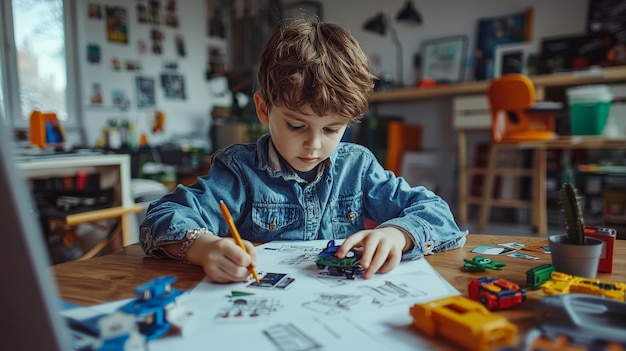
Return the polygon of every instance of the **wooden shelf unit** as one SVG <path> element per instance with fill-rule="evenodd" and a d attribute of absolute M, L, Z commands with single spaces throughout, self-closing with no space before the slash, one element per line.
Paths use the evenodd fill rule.
<path fill-rule="evenodd" d="M 407 87 L 374 92 L 370 99 L 370 103 L 383 103 L 406 102 L 438 98 L 454 97 L 458 95 L 475 94 L 485 93 L 491 81 L 477 81 L 475 82 L 467 82 L 423 88 Z M 618 66 L 614 67 L 607 67 L 602 69 L 529 76 L 536 85 L 538 100 L 542 100 L 545 88 L 570 86 L 586 84 L 604 84 L 614 82 L 626 81 L 626 66 Z"/>
<path fill-rule="evenodd" d="M 121 246 L 127 246 L 136 241 L 137 234 L 136 221 L 131 217 L 142 210 L 142 206 L 134 203 L 131 190 L 130 156 L 125 154 L 115 154 L 79 155 L 70 154 L 65 155 L 38 157 L 29 157 L 18 161 L 18 166 L 24 174 L 27 179 L 44 179 L 54 177 L 69 177 L 74 176 L 80 172 L 99 173 L 107 177 L 106 183 L 114 186 L 115 196 L 112 206 L 108 208 L 92 210 L 69 214 L 58 219 L 69 227 L 85 223 L 109 219 L 119 218 L 120 224 L 116 230 L 105 240 L 97 244 L 97 248 L 102 248 L 114 240 L 121 240 Z M 89 258 L 96 254 L 98 250 L 89 250 L 81 259 Z"/>

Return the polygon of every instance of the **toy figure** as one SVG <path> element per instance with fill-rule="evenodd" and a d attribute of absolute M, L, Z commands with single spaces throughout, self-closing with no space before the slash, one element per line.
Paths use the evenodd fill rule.
<path fill-rule="evenodd" d="M 483 256 L 476 256 L 471 260 L 464 258 L 465 263 L 463 267 L 466 271 L 479 272 L 485 271 L 487 269 L 498 270 L 502 270 L 502 267 L 506 266 L 506 264 Z"/>

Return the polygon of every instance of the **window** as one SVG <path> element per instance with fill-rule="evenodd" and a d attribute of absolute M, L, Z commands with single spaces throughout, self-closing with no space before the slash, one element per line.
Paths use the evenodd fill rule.
<path fill-rule="evenodd" d="M 2 1 L 0 33 L 8 46 L 0 48 L 3 81 L 3 100 L 4 112 L 13 126 L 19 128 L 27 127 L 30 114 L 34 109 L 55 112 L 66 127 L 76 125 L 77 121 L 73 97 L 75 90 L 70 78 L 74 76 L 74 72 L 67 71 L 72 59 L 73 41 L 70 35 L 72 21 L 67 20 L 71 11 L 69 0 L 13 0 Z"/>

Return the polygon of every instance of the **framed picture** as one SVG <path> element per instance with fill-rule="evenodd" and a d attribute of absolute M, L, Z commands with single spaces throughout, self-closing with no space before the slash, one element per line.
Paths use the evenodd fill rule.
<path fill-rule="evenodd" d="M 474 52 L 474 79 L 479 81 L 492 79 L 494 75 L 493 67 L 494 67 L 495 48 L 500 45 L 505 44 L 527 42 L 531 40 L 531 31 L 533 20 L 533 10 L 531 6 L 525 10 L 520 12 L 494 17 L 478 19 L 478 34 L 476 42 L 476 49 Z"/>
<path fill-rule="evenodd" d="M 626 7 L 626 0 L 590 0 L 587 21 L 587 33 L 599 33 L 606 32 L 610 33 L 614 36 L 614 40 L 618 43 L 626 43 L 626 13 L 624 10 Z"/>
<path fill-rule="evenodd" d="M 421 46 L 421 60 L 420 79 L 431 79 L 443 83 L 451 83 L 463 81 L 468 38 L 465 36 L 452 36 L 438 39 L 424 41 Z"/>
<path fill-rule="evenodd" d="M 511 44 L 504 44 L 496 46 L 494 58 L 494 78 L 499 77 L 504 74 L 513 73 L 529 74 L 528 69 L 528 63 L 529 57 L 533 52 L 534 49 L 532 45 L 528 43 L 515 43 Z"/>
<path fill-rule="evenodd" d="M 538 74 L 546 74 L 564 72 L 585 69 L 591 66 L 607 66 L 607 53 L 611 49 L 604 46 L 605 41 L 602 33 L 591 33 L 593 34 L 570 35 L 554 37 L 547 37 L 542 39 L 538 67 Z"/>

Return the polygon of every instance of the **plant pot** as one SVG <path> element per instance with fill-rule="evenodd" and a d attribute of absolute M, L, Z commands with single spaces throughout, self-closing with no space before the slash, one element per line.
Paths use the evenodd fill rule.
<path fill-rule="evenodd" d="M 596 276 L 600 257 L 602 253 L 604 242 L 598 239 L 587 237 L 585 240 L 586 245 L 577 245 L 569 244 L 567 235 L 554 235 L 549 237 L 549 244 L 552 258 L 552 262 L 555 267 L 556 271 L 572 275 L 584 277 L 595 278 Z"/>

